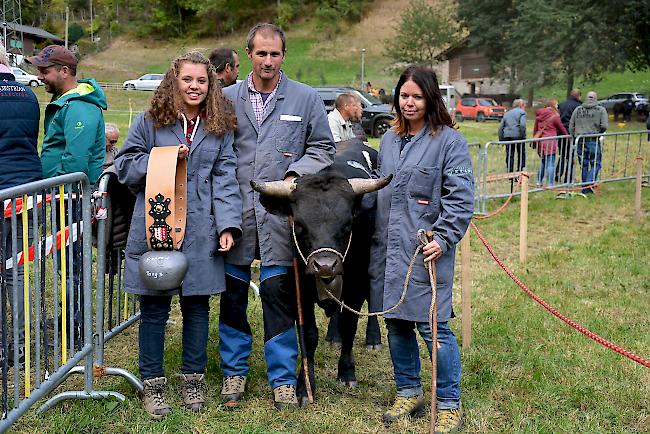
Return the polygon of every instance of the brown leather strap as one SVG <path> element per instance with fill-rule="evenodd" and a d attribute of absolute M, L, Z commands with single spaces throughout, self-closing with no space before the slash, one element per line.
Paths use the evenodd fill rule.
<path fill-rule="evenodd" d="M 186 222 L 187 159 L 178 160 L 179 145 L 171 146 L 154 147 L 150 153 L 147 170 L 145 193 L 147 212 L 145 216 L 145 225 L 148 231 L 147 242 L 150 249 L 155 250 L 179 250 L 184 237 Z"/>

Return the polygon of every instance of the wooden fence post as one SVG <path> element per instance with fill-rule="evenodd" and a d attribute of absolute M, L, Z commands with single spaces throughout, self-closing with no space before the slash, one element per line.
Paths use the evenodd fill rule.
<path fill-rule="evenodd" d="M 636 222 L 639 223 L 641 222 L 641 193 L 642 189 L 643 169 L 643 157 L 639 155 L 636 158 L 636 183 L 635 206 L 635 210 Z"/>
<path fill-rule="evenodd" d="M 525 264 L 527 256 L 527 237 L 528 215 L 528 172 L 522 170 L 521 174 L 522 178 L 521 183 L 521 197 L 520 220 L 520 263 Z"/>
<path fill-rule="evenodd" d="M 461 322 L 462 348 L 466 349 L 470 347 L 472 338 L 471 325 L 471 299 L 472 293 L 471 270 L 471 266 L 470 262 L 471 258 L 470 239 L 471 228 L 469 226 L 465 235 L 461 241 Z"/>

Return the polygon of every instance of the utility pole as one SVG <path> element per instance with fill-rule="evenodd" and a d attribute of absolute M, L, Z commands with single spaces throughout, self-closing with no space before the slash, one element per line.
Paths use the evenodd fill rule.
<path fill-rule="evenodd" d="M 68 49 L 69 29 L 69 8 L 70 7 L 66 6 L 66 9 L 65 14 L 66 12 L 65 19 L 65 48 Z"/>
<path fill-rule="evenodd" d="M 365 53 L 366 49 L 362 47 L 361 52 L 361 90 L 364 90 L 365 82 Z"/>
<path fill-rule="evenodd" d="M 90 35 L 91 43 L 94 43 L 93 28 L 93 4 L 92 0 L 90 0 Z"/>
<path fill-rule="evenodd" d="M 7 53 L 9 62 L 15 67 L 22 62 L 24 51 L 23 34 L 21 26 L 22 25 L 20 0 L 2 0 L 2 7 L 3 43 Z"/>

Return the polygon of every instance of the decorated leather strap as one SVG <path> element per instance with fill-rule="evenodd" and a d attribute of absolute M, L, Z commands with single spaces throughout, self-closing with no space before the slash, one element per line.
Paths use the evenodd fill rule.
<path fill-rule="evenodd" d="M 147 170 L 145 194 L 149 209 L 145 216 L 145 224 L 148 231 L 147 242 L 150 249 L 155 250 L 179 250 L 185 234 L 186 218 L 187 165 L 186 159 L 178 160 L 178 154 L 180 145 L 176 146 L 170 146 L 154 147 L 150 153 Z"/>

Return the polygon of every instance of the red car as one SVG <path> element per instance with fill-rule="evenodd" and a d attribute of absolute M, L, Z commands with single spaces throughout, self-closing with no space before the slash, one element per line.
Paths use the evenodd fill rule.
<path fill-rule="evenodd" d="M 479 122 L 484 121 L 488 119 L 499 120 L 503 117 L 506 111 L 505 107 L 501 106 L 494 100 L 490 98 L 472 97 L 462 97 L 457 103 L 455 113 L 456 122 L 461 122 L 466 119 L 474 119 Z"/>

